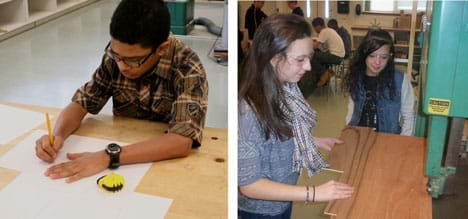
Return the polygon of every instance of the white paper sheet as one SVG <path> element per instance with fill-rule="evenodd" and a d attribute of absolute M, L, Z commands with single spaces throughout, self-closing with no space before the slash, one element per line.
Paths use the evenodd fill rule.
<path fill-rule="evenodd" d="M 40 219 L 61 218 L 74 219 L 93 218 L 108 219 L 163 218 L 170 206 L 172 200 L 164 198 L 132 192 L 109 193 L 98 190 L 96 185 L 95 190 L 76 189 L 76 187 L 69 188 L 58 181 L 53 181 L 39 175 L 30 173 L 22 173 L 4 189 L 0 193 L 0 213 L 2 218 L 15 219 Z"/>
<path fill-rule="evenodd" d="M 73 219 L 94 218 L 125 219 L 164 218 L 165 215 L 171 203 L 171 200 L 163 198 L 136 193 L 108 194 L 106 196 L 96 195 L 85 193 L 78 196 L 70 196 L 64 197 L 65 202 L 57 199 L 50 202 L 50 204 L 43 208 L 37 216 L 39 219 L 62 218 Z"/>
<path fill-rule="evenodd" d="M 50 164 L 39 159 L 35 153 L 35 141 L 47 132 L 41 130 L 37 130 L 32 133 L 25 139 L 0 158 L 0 166 L 3 167 L 17 170 L 21 172 L 25 172 L 37 174 L 43 174 L 47 168 L 53 165 L 68 161 L 66 153 L 93 152 L 103 150 L 108 144 L 113 142 L 121 145 L 125 145 L 125 143 L 101 139 L 80 136 L 72 135 L 67 138 L 54 163 Z M 133 190 L 151 165 L 149 162 L 145 164 L 137 164 L 125 166 L 121 166 L 118 170 L 117 173 L 124 176 L 126 180 L 126 188 L 130 188 Z M 97 178 L 110 172 L 109 170 L 106 170 L 95 176 L 83 179 L 72 184 L 79 184 L 80 187 L 86 184 L 91 184 L 94 186 Z M 57 181 L 64 181 L 64 179 L 60 179 Z"/>
<path fill-rule="evenodd" d="M 45 115 L 40 113 L 2 105 L 0 105 L 0 123 L 3 125 L 0 125 L 0 144 L 5 144 L 9 142 L 15 138 L 36 127 L 42 123 L 45 123 Z"/>
<path fill-rule="evenodd" d="M 22 172 L 19 176 L 0 192 L 0 199 L 1 217 L 10 218 L 37 218 L 41 219 L 60 218 L 110 218 L 114 219 L 125 218 L 163 218 L 173 200 L 154 196 L 145 195 L 133 192 L 141 179 L 149 168 L 151 164 L 141 164 L 122 166 L 115 172 L 125 177 L 126 182 L 123 190 L 117 193 L 111 193 L 105 192 L 98 188 L 95 180 L 111 171 L 107 170 L 95 175 L 70 184 L 65 183 L 65 179 L 52 180 L 42 174 L 51 165 L 38 159 L 35 155 L 34 147 L 36 139 L 47 132 L 41 131 L 35 131 L 12 149 L 0 159 L 0 167 L 18 170 Z M 100 150 L 113 141 L 72 135 L 66 141 L 54 164 L 66 161 L 66 152 L 91 152 Z M 123 145 L 123 143 L 115 142 Z M 23 208 L 27 208 L 26 212 Z"/>

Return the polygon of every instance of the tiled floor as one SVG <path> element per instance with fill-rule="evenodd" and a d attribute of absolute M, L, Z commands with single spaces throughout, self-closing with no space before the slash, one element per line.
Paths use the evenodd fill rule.
<path fill-rule="evenodd" d="M 4 41 L 0 42 L 0 101 L 6 101 L 56 107 L 65 107 L 69 102 L 71 97 L 77 88 L 91 78 L 92 74 L 100 62 L 105 46 L 110 39 L 109 32 L 109 24 L 112 13 L 119 1 L 115 0 L 102 0 L 33 29 Z M 209 104 L 206 122 L 207 127 L 227 128 L 227 67 L 218 64 L 209 59 L 208 54 L 217 37 L 206 32 L 205 27 L 197 27 L 194 37 L 187 36 L 179 37 L 182 41 L 193 48 L 201 59 L 206 70 L 209 84 Z M 208 15 L 216 25 L 223 25 L 223 3 L 195 3 L 195 17 Z M 110 100 L 101 113 L 111 113 Z"/>
<path fill-rule="evenodd" d="M 308 101 L 312 107 L 317 111 L 318 118 L 317 125 L 313 132 L 313 136 L 324 137 L 339 137 L 340 134 L 345 125 L 345 117 L 347 110 L 347 98 L 338 90 L 335 94 L 335 89 L 332 89 L 335 83 L 332 83 L 332 87 L 328 91 L 328 99 L 327 96 L 326 90 L 316 90 L 308 99 Z M 294 203 L 292 218 L 295 219 L 309 218 L 320 219 L 328 219 L 330 217 L 323 214 L 327 203 L 322 202 L 320 203 L 311 203 L 306 206 L 303 202 Z M 338 180 L 339 174 L 325 170 L 309 179 L 306 172 L 304 170 L 299 179 L 298 184 L 303 185 L 319 185 L 331 180 Z M 320 151 L 327 159 L 328 153 L 324 151 Z"/>

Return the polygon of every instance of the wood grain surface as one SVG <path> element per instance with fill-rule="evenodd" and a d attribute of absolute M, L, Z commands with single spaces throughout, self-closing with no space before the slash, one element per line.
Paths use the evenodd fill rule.
<path fill-rule="evenodd" d="M 335 218 L 356 218 L 363 219 L 368 218 L 391 219 L 395 218 L 402 219 L 432 219 L 432 200 L 426 189 L 427 179 L 424 174 L 425 155 L 426 151 L 424 138 L 377 133 L 368 128 L 358 127 L 346 127 L 342 132 L 341 137 L 346 143 L 335 146 L 328 159 L 332 169 L 343 171 L 338 181 L 346 183 L 354 187 L 354 195 L 348 199 L 329 202 L 324 213 Z"/>

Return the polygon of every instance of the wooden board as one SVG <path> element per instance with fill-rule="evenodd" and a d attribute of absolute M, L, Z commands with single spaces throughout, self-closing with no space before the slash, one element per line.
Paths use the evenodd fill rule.
<path fill-rule="evenodd" d="M 325 209 L 325 213 L 335 218 L 377 218 L 381 219 L 388 218 L 395 218 L 428 219 L 432 218 L 432 200 L 426 189 L 427 179 L 424 175 L 424 168 L 426 151 L 424 138 L 411 137 L 396 135 L 377 133 L 368 128 L 358 127 L 347 127 L 342 132 L 341 138 L 346 142 L 334 148 L 330 155 L 329 160 L 332 169 L 344 171 L 338 180 L 353 186 L 355 191 L 352 198 L 330 202 Z"/>
<path fill-rule="evenodd" d="M 204 136 L 201 147 L 192 151 L 189 157 L 157 162 L 152 165 L 135 190 L 137 192 L 171 198 L 173 202 L 165 218 L 227 218 L 227 129 L 213 128 L 204 128 Z M 143 140 L 163 134 L 167 127 L 167 124 L 142 120 L 106 115 L 88 115 L 83 121 L 82 126 L 73 134 L 84 136 L 100 138 L 131 143 Z M 2 104 L 43 113 L 47 112 L 54 116 L 53 124 L 61 109 L 12 103 L 0 102 Z M 5 145 L 0 145 L 0 156 L 8 151 L 25 138 L 34 130 L 47 130 L 45 123 L 22 135 Z M 18 172 L 7 169 L 0 168 L 0 190 L 17 176 Z"/>

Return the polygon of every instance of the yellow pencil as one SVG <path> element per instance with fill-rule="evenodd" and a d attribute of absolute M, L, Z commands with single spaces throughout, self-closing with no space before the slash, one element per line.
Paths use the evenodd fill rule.
<path fill-rule="evenodd" d="M 48 132 L 49 139 L 52 146 L 54 143 L 54 139 L 52 134 L 50 121 L 48 113 L 46 113 L 46 120 Z"/>

